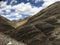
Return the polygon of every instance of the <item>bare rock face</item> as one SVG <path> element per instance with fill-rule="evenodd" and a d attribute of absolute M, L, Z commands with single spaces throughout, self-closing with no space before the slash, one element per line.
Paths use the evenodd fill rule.
<path fill-rule="evenodd" d="M 6 35 L 2 33 L 0 33 L 0 45 L 27 45 L 25 43 L 21 42 L 19 42 L 13 39 L 7 35 Z"/>
<path fill-rule="evenodd" d="M 17 22 L 17 23 L 15 23 L 15 25 L 11 22 L 7 20 L 8 19 L 0 18 L 0 34 L 1 34 L 0 37 L 1 38 L 1 35 L 3 36 L 5 35 L 5 36 L 8 36 L 8 38 L 6 38 L 4 37 L 5 39 L 2 38 L 2 40 L 0 40 L 0 41 L 2 41 L 2 42 L 0 42 L 1 43 L 1 45 L 6 45 L 12 42 L 9 42 L 9 41 L 12 40 L 13 43 L 11 45 L 14 44 L 14 45 L 60 45 L 60 2 L 57 2 L 47 7 L 46 9 L 44 9 L 35 15 L 34 16 L 30 17 L 21 21 L 21 22 Z M 4 40 L 4 44 L 3 44 L 3 41 L 2 40 Z M 2 32 L 4 35 L 1 34 Z M 9 40 L 9 41 L 6 41 L 6 40 Z M 9 39 L 11 39 L 9 40 Z M 6 43 L 5 43 L 6 42 Z"/>

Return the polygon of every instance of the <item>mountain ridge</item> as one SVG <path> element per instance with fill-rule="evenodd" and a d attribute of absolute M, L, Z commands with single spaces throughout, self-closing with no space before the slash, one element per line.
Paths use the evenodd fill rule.
<path fill-rule="evenodd" d="M 2 19 L 3 21 L 0 22 L 3 22 L 2 24 L 0 24 L 0 26 L 5 27 L 7 29 L 8 26 L 7 27 L 5 27 L 6 24 L 9 25 L 10 28 L 8 28 L 9 30 L 8 31 L 5 31 L 5 29 L 4 29 L 4 32 L 2 31 L 4 34 L 9 35 L 12 38 L 16 40 L 19 42 L 20 41 L 28 45 L 37 45 L 38 44 L 38 45 L 60 45 L 60 1 L 53 4 L 49 6 L 36 14 L 36 15 L 33 16 L 22 20 L 14 24 L 13 24 L 14 22 L 9 23 L 9 22 L 6 21 L 5 19 Z M 4 22 L 6 22 L 4 26 Z M 4 21 L 5 20 L 5 21 Z M 13 27 L 13 28 L 12 28 Z M 1 29 L 1 28 L 0 28 Z"/>

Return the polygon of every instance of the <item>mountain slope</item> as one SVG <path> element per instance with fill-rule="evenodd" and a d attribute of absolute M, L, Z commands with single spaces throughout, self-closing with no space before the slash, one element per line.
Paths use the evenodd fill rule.
<path fill-rule="evenodd" d="M 28 44 L 28 45 L 37 45 L 38 44 L 38 45 L 58 45 L 59 44 L 60 45 L 60 43 L 57 43 L 55 44 L 56 39 L 57 40 L 57 42 L 60 42 L 59 40 L 60 39 L 60 34 L 58 32 L 60 32 L 60 2 L 57 2 L 47 7 L 46 9 L 44 9 L 38 13 L 30 18 L 29 18 L 26 23 L 21 26 L 20 26 L 18 28 L 16 28 L 16 30 L 11 34 L 10 35 L 12 38 L 15 38 L 16 40 L 21 41 Z M 57 32 L 55 33 L 55 31 Z M 56 35 L 58 35 L 56 36 Z M 56 33 L 57 33 L 57 34 Z M 53 44 L 54 43 L 54 44 Z"/>
<path fill-rule="evenodd" d="M 12 27 L 10 23 L 10 22 L 12 22 L 7 19 L 1 16 L 0 17 L 0 32 L 10 31 L 11 30 L 15 28 L 13 27 Z"/>
<path fill-rule="evenodd" d="M 20 22 L 15 23 L 15 25 L 13 24 L 13 22 L 10 23 L 10 26 L 14 27 L 14 29 L 10 31 L 6 32 L 4 31 L 5 33 L 4 34 L 8 34 L 10 37 L 18 41 L 20 41 L 28 45 L 60 45 L 60 2 L 57 2 L 49 6 L 47 8 L 44 9 L 35 15 L 33 16 L 23 20 Z M 7 29 L 7 27 L 4 26 Z M 6 25 L 7 23 L 5 23 Z M 11 29 L 10 27 L 9 29 Z M 1 21 L 2 22 L 2 21 Z M 6 21 L 7 22 L 7 21 Z M 3 23 L 4 24 L 4 23 Z M 1 25 L 0 25 L 1 26 Z"/>

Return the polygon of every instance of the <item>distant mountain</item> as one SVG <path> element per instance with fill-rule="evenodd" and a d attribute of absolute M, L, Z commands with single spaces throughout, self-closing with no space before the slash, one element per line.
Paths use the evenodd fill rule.
<path fill-rule="evenodd" d="M 53 4 L 44 9 L 35 15 L 31 17 L 26 18 L 22 20 L 17 21 L 15 20 L 11 22 L 12 21 L 8 21 L 8 20 L 1 17 L 0 21 L 1 20 L 0 22 L 2 22 L 4 22 L 2 24 L 0 23 L 0 28 L 1 26 L 2 26 L 6 28 L 6 29 L 11 29 L 6 31 L 5 30 L 4 28 L 4 34 L 6 34 L 10 36 L 12 38 L 16 40 L 24 43 L 28 45 L 60 45 L 60 2 L 57 2 Z M 10 25 L 6 27 L 5 25 Z M 14 28 L 11 28 L 12 26 Z M 4 25 L 3 26 L 3 24 L 4 24 Z M 1 31 L 1 28 L 0 29 Z M 10 28 L 9 28 L 9 27 L 10 27 Z"/>

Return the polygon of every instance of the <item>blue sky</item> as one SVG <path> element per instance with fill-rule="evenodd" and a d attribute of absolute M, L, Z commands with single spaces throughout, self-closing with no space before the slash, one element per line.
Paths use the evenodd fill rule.
<path fill-rule="evenodd" d="M 33 16 L 34 15 L 43 9 L 55 2 L 60 1 L 60 0 L 4 0 L 0 2 L 0 15 L 1 15 L 9 19 L 10 20 L 17 20 L 22 19 L 28 16 Z"/>
<path fill-rule="evenodd" d="M 37 2 L 34 1 L 36 0 L 17 0 L 17 2 L 13 2 L 12 1 L 13 0 L 8 0 L 10 1 L 7 1 L 7 5 L 10 5 L 11 1 L 12 2 L 12 5 L 16 5 L 21 3 L 22 2 L 26 3 L 31 2 L 29 3 L 33 6 L 37 6 L 38 7 L 43 6 L 41 5 L 45 2 L 42 0 L 41 0 Z M 6 0 L 2 0 L 5 1 L 6 1 Z"/>

